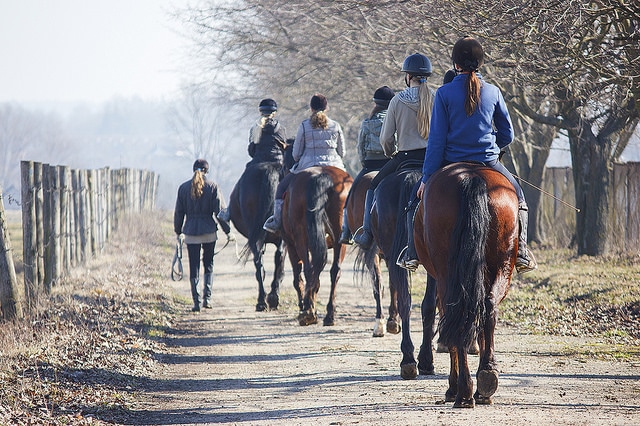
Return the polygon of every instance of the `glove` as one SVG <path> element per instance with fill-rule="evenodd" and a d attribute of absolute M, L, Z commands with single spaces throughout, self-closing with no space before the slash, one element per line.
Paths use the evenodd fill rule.
<path fill-rule="evenodd" d="M 184 239 L 184 234 L 180 233 L 181 234 L 177 234 L 177 240 L 179 243 L 183 243 Z"/>
<path fill-rule="evenodd" d="M 226 234 L 227 236 L 227 242 L 232 242 L 236 241 L 236 238 L 234 234 L 230 232 L 231 233 Z"/>

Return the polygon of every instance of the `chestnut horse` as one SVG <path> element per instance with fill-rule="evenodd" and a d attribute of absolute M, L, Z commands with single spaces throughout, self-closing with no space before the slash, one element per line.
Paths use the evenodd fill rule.
<path fill-rule="evenodd" d="M 272 214 L 276 188 L 279 182 L 281 165 L 273 162 L 265 162 L 261 163 L 249 163 L 230 194 L 229 211 L 230 219 L 233 223 L 235 228 L 248 240 L 241 253 L 240 257 L 245 263 L 252 254 L 255 271 L 255 276 L 258 282 L 258 298 L 255 311 L 264 311 L 270 309 L 277 309 L 279 304 L 279 287 L 284 277 L 284 244 L 281 237 L 268 232 L 263 229 L 263 225 L 266 219 Z M 267 296 L 264 286 L 265 277 L 264 256 L 266 247 L 269 243 L 275 245 L 274 263 L 275 267 L 271 284 L 271 290 Z"/>
<path fill-rule="evenodd" d="M 298 296 L 300 313 L 298 319 L 300 325 L 308 325 L 317 323 L 316 299 L 320 284 L 320 275 L 327 263 L 329 247 L 333 249 L 333 260 L 330 272 L 331 282 L 330 296 L 327 305 L 327 313 L 323 321 L 324 326 L 335 325 L 335 306 L 336 286 L 341 274 L 341 264 L 345 256 L 346 248 L 338 242 L 341 230 L 344 205 L 353 180 L 347 172 L 332 166 L 314 166 L 296 173 L 289 184 L 284 201 L 282 216 L 282 237 L 286 244 L 293 271 L 293 284 Z"/>
<path fill-rule="evenodd" d="M 497 306 L 505 297 L 508 291 L 517 253 L 518 220 L 518 201 L 514 188 L 505 177 L 495 170 L 477 163 L 453 163 L 434 173 L 427 184 L 416 216 L 414 234 L 419 261 L 436 281 L 428 281 L 424 304 L 435 311 L 436 299 L 440 318 L 438 326 L 439 342 L 448 347 L 450 352 L 449 386 L 444 398 L 458 408 L 472 407 L 476 404 L 491 404 L 493 395 L 498 388 L 498 375 L 494 353 L 494 333 L 497 320 Z M 433 366 L 432 338 L 433 334 L 433 315 L 423 315 L 423 341 L 418 361 L 426 369 Z M 476 337 L 480 347 L 480 355 L 477 373 L 477 390 L 473 393 L 473 384 L 468 363 L 468 348 Z M 399 306 L 411 305 L 408 288 L 403 288 L 399 297 Z M 403 335 L 404 361 L 413 358 L 413 347 L 410 340 L 405 344 Z M 409 329 L 409 324 L 403 319 L 403 327 Z M 412 368 L 408 362 L 402 369 Z"/>

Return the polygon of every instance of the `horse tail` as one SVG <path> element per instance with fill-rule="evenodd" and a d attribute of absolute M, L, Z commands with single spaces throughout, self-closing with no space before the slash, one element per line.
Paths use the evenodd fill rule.
<path fill-rule="evenodd" d="M 459 209 L 454 230 L 451 236 L 448 265 L 448 276 L 444 301 L 444 312 L 439 324 L 440 342 L 447 346 L 468 347 L 475 339 L 477 327 L 481 326 L 484 311 L 486 262 L 485 253 L 491 218 L 488 206 L 488 192 L 485 180 L 477 175 L 465 175 L 460 182 L 460 198 Z"/>
<path fill-rule="evenodd" d="M 308 235 L 308 246 L 311 257 L 311 262 L 314 273 L 319 275 L 326 265 L 328 256 L 327 249 L 325 225 L 329 222 L 325 207 L 328 201 L 329 191 L 334 185 L 333 180 L 329 175 L 322 173 L 310 178 L 307 194 L 307 206 L 306 219 Z"/>

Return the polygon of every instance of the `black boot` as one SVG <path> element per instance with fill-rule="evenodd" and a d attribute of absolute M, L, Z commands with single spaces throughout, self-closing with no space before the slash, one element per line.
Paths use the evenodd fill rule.
<path fill-rule="evenodd" d="M 200 310 L 200 295 L 198 287 L 199 285 L 199 278 L 193 278 L 190 280 L 191 286 L 191 291 L 194 305 L 192 309 L 193 312 L 199 312 Z"/>
<path fill-rule="evenodd" d="M 352 241 L 359 245 L 362 249 L 368 250 L 371 246 L 373 242 L 373 237 L 370 229 L 371 219 L 371 213 L 374 201 L 374 190 L 370 189 L 366 192 L 365 202 L 362 232 L 356 234 Z"/>
<path fill-rule="evenodd" d="M 262 228 L 267 231 L 275 234 L 279 234 L 282 224 L 282 208 L 284 203 L 284 199 L 276 199 L 274 202 L 274 214 L 268 218 Z"/>
<path fill-rule="evenodd" d="M 203 302 L 203 307 L 208 309 L 212 308 L 210 300 L 211 300 L 212 290 L 212 273 L 205 273 L 204 275 L 204 279 Z"/>
<path fill-rule="evenodd" d="M 346 206 L 343 210 L 343 216 L 342 229 L 340 238 L 339 243 L 344 244 L 350 245 L 354 242 L 352 242 L 352 237 L 351 232 L 348 225 L 347 210 Z"/>
<path fill-rule="evenodd" d="M 524 273 L 537 269 L 537 263 L 533 255 L 527 247 L 527 238 L 528 216 L 528 209 L 526 204 L 520 204 L 518 214 L 519 229 L 518 250 L 516 262 L 515 266 L 518 273 Z"/>
<path fill-rule="evenodd" d="M 410 271 L 414 271 L 418 268 L 419 264 L 415 247 L 414 238 L 414 222 L 415 216 L 420 200 L 416 197 L 408 204 L 405 210 L 406 218 L 407 242 L 407 246 L 396 263 L 399 266 Z"/>

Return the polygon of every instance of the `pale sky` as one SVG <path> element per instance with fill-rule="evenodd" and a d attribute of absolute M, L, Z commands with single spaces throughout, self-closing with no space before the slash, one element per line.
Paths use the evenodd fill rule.
<path fill-rule="evenodd" d="M 128 97 L 139 96 L 148 100 L 171 96 L 179 88 L 181 77 L 180 70 L 187 42 L 174 32 L 178 24 L 167 15 L 173 3 L 186 3 L 176 0 L 0 0 L 0 102 L 14 101 L 19 103 L 60 101 L 65 102 L 101 102 L 117 96 Z"/>

